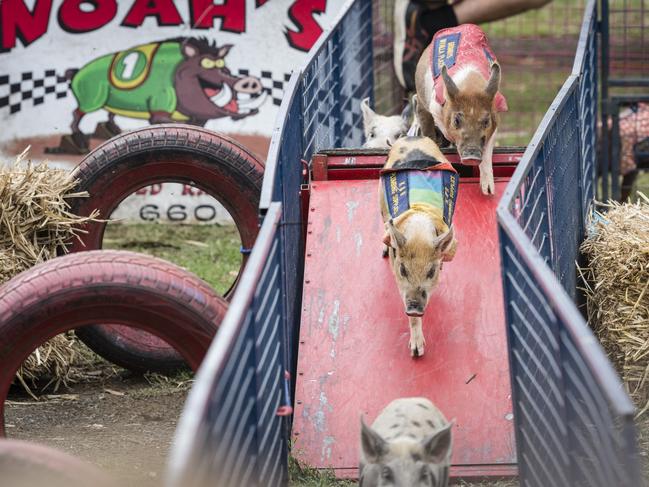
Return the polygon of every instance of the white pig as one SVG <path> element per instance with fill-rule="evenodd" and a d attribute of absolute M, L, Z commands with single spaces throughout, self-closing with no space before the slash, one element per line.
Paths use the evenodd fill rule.
<path fill-rule="evenodd" d="M 451 430 L 453 423 L 448 421 L 437 407 L 428 399 L 419 397 L 395 399 L 379 415 L 370 428 L 361 420 L 361 451 L 359 469 L 360 487 L 447 487 L 448 483 L 452 446 Z"/>
<path fill-rule="evenodd" d="M 409 115 L 410 111 L 408 105 L 404 110 L 401 115 L 390 116 L 386 116 L 378 114 L 369 106 L 369 98 L 366 98 L 361 101 L 361 109 L 363 116 L 363 122 L 365 138 L 364 148 L 388 148 L 399 138 L 405 135 L 408 130 Z"/>

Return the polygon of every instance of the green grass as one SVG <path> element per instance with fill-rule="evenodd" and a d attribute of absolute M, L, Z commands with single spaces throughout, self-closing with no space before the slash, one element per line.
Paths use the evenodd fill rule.
<path fill-rule="evenodd" d="M 549 6 L 536 10 L 531 11 L 511 17 L 503 21 L 501 20 L 483 24 L 483 28 L 489 37 L 500 37 L 509 38 L 523 36 L 528 36 L 551 37 L 557 35 L 556 19 L 552 18 L 558 12 L 562 12 L 569 8 L 582 8 L 586 2 L 583 0 L 553 0 Z M 560 34 L 574 34 L 579 32 L 582 15 L 580 13 L 578 21 L 571 21 L 569 25 L 570 29 L 568 32 L 564 32 L 564 25 L 560 26 Z"/>
<path fill-rule="evenodd" d="M 342 487 L 356 485 L 357 482 L 341 480 L 337 480 L 332 470 L 319 470 L 302 464 L 292 457 L 289 457 L 289 486 L 294 487 Z"/>
<path fill-rule="evenodd" d="M 547 7 L 531 11 L 506 19 L 483 24 L 485 30 L 489 37 L 512 37 L 525 36 L 552 37 L 558 34 L 579 34 L 583 17 L 583 8 L 587 2 L 586 0 L 553 0 Z M 625 0 L 624 5 L 620 2 L 611 2 L 610 10 L 616 24 L 622 21 L 622 15 L 625 15 L 627 24 L 637 26 L 642 25 L 640 9 L 643 5 L 644 0 Z M 640 39 L 642 35 L 639 29 L 627 31 L 627 36 L 632 36 Z M 625 14 L 621 12 L 622 7 L 630 10 Z"/>
<path fill-rule="evenodd" d="M 498 129 L 497 146 L 527 146 L 534 132 L 569 74 L 564 68 L 548 67 L 543 74 L 543 80 L 539 79 L 538 67 L 536 71 L 514 70 L 509 77 L 504 77 L 502 90 L 507 98 L 510 111 L 501 115 Z"/>
<path fill-rule="evenodd" d="M 240 238 L 235 226 L 163 224 L 155 223 L 141 223 L 135 224 L 111 223 L 107 225 L 103 243 L 103 248 L 134 251 L 158 257 L 167 260 L 187 269 L 200 277 L 215 288 L 218 293 L 223 294 L 229 289 L 238 274 L 241 265 Z"/>
<path fill-rule="evenodd" d="M 644 171 L 639 174 L 637 178 L 634 186 L 634 190 L 632 194 L 632 198 L 635 198 L 637 190 L 649 197 L 649 171 Z"/>

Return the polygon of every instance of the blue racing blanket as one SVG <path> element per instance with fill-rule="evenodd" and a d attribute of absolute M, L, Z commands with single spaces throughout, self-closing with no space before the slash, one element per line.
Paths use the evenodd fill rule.
<path fill-rule="evenodd" d="M 449 226 L 451 225 L 458 191 L 459 176 L 451 164 L 445 162 L 422 168 L 426 164 L 430 164 L 430 161 L 408 161 L 408 163 L 381 170 L 381 176 L 387 207 L 392 218 L 396 218 L 410 209 L 416 204 L 428 205 L 440 210 L 445 223 Z"/>

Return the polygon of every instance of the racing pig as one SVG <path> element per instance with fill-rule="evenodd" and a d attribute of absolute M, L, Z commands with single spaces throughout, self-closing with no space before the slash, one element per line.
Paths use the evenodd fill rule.
<path fill-rule="evenodd" d="M 137 46 L 123 51 L 102 56 L 93 60 L 78 70 L 69 70 L 66 74 L 71 81 L 71 89 L 79 106 L 73 111 L 72 136 L 61 140 L 80 153 L 87 152 L 87 139 L 81 132 L 79 124 L 85 114 L 103 109 L 109 112 L 108 122 L 100 125 L 107 138 L 121 132 L 113 120 L 115 115 L 148 120 L 151 124 L 178 121 L 203 126 L 208 120 L 227 117 L 237 120 L 256 114 L 266 98 L 260 80 L 252 76 L 234 77 L 226 66 L 225 57 L 233 46 L 229 45 L 218 46 L 202 38 L 182 37 Z"/>
<path fill-rule="evenodd" d="M 408 136 L 397 140 L 389 151 L 387 161 L 381 172 L 379 188 L 380 208 L 386 231 L 384 237 L 384 257 L 389 256 L 390 262 L 410 325 L 409 349 L 412 356 L 423 356 L 425 342 L 422 329 L 422 318 L 431 295 L 439 280 L 443 261 L 450 261 L 454 257 L 456 246 L 452 222 L 459 181 L 457 173 L 432 139 L 425 137 L 412 137 Z"/>
<path fill-rule="evenodd" d="M 383 486 L 406 487 L 448 487 L 452 447 L 452 431 L 453 422 L 448 422 L 441 411 L 428 399 L 421 397 L 395 399 L 385 407 L 369 428 L 361 419 L 361 447 L 359 467 L 359 483 L 361 487 L 378 487 Z"/>
<path fill-rule="evenodd" d="M 464 24 L 460 26 L 437 31 L 431 44 L 423 52 L 416 69 L 415 80 L 418 102 L 417 115 L 423 135 L 435 138 L 435 125 L 446 139 L 455 144 L 463 164 L 479 165 L 481 190 L 485 194 L 494 194 L 495 190 L 492 167 L 492 158 L 498 122 L 497 113 L 507 111 L 507 102 L 499 91 L 501 76 L 500 66 L 488 44 L 486 35 L 477 25 Z"/>
<path fill-rule="evenodd" d="M 363 145 L 364 148 L 388 148 L 393 144 L 396 139 L 405 135 L 408 129 L 409 116 L 410 114 L 409 106 L 405 107 L 401 115 L 387 116 L 381 115 L 375 112 L 369 105 L 369 98 L 366 98 L 361 101 L 361 110 L 363 117 L 363 128 L 366 141 Z"/>

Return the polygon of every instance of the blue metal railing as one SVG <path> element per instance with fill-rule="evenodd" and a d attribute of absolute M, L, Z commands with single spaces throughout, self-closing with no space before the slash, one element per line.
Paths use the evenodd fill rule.
<path fill-rule="evenodd" d="M 198 373 L 178 428 L 169 468 L 168 485 L 175 487 L 212 485 L 227 486 L 278 486 L 287 484 L 288 418 L 279 415 L 290 414 L 290 390 L 287 372 L 294 370 L 296 358 L 293 353 L 297 344 L 304 259 L 300 189 L 303 179 L 301 160 L 310 160 L 312 153 L 321 148 L 360 144 L 362 133 L 359 105 L 361 99 L 372 94 L 372 41 L 371 2 L 351 1 L 346 4 L 333 28 L 322 36 L 311 52 L 304 68 L 293 73 L 281 104 L 269 152 L 260 202 L 263 224 L 224 321 Z"/>
<path fill-rule="evenodd" d="M 573 68 L 572 75 L 578 76 L 578 105 L 579 109 L 581 152 L 582 196 L 583 222 L 588 219 L 591 208 L 591 204 L 596 195 L 597 167 L 597 115 L 598 79 L 597 60 L 598 54 L 597 15 L 596 0 L 590 0 L 585 8 L 584 17 Z"/>
<path fill-rule="evenodd" d="M 286 277 L 284 295 L 287 309 L 288 359 L 292 372 L 297 361 L 292 351 L 297 349 L 304 259 L 304 241 L 302 233 L 302 213 L 300 191 L 305 167 L 299 161 L 306 163 L 317 150 L 336 147 L 360 146 L 362 138 L 362 120 L 359 106 L 362 99 L 373 95 L 372 72 L 372 6 L 370 1 L 349 1 L 345 5 L 332 29 L 322 35 L 311 51 L 304 68 L 293 72 L 281 105 L 267 160 L 260 202 L 262 216 L 273 201 L 281 201 L 283 206 L 281 230 L 285 244 L 283 251 L 284 272 Z"/>
<path fill-rule="evenodd" d="M 592 210 L 595 182 L 595 126 L 597 110 L 597 59 L 596 2 L 591 0 L 587 6 L 574 68 L 546 114 L 509 183 L 497 209 L 503 273 L 503 285 L 519 470 L 522 486 L 613 486 L 628 487 L 641 485 L 633 419 L 634 408 L 611 364 L 575 305 L 577 295 L 576 266 L 588 216 Z"/>
<path fill-rule="evenodd" d="M 282 300 L 281 263 L 282 234 L 278 231 L 282 204 L 274 202 L 269 208 L 251 254 L 225 318 L 201 366 L 181 418 L 168 468 L 167 485 L 177 487 L 216 485 L 220 487 L 261 486 L 278 486 L 287 484 L 287 461 L 288 425 L 284 415 L 290 403 L 286 389 L 284 350 L 286 339 L 283 324 L 286 318 Z"/>

